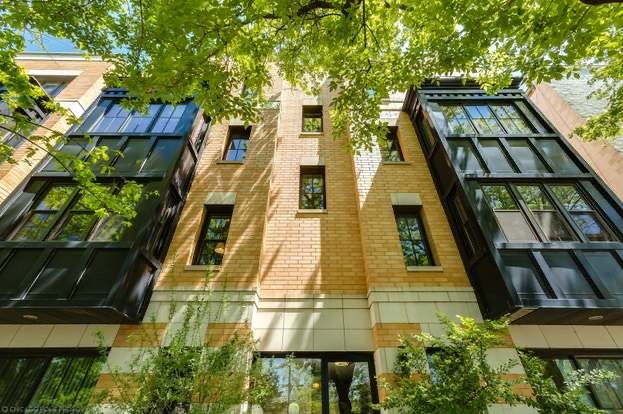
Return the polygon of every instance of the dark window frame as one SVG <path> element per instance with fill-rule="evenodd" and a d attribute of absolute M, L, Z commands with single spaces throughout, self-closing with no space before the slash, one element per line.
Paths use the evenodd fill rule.
<path fill-rule="evenodd" d="M 431 246 L 431 242 L 426 229 L 422 216 L 422 206 L 402 206 L 394 205 L 393 208 L 395 221 L 398 234 L 398 238 L 401 244 L 401 249 L 406 267 L 432 266 L 436 266 L 437 262 L 433 254 Z M 402 247 L 403 239 L 400 238 L 399 218 L 414 218 L 417 222 L 420 235 L 420 240 L 412 238 L 403 241 L 408 241 L 412 244 L 419 242 L 423 244 L 425 253 L 428 263 L 426 264 L 407 264 L 407 258 Z"/>
<path fill-rule="evenodd" d="M 526 181 L 527 182 L 510 180 L 498 181 L 486 181 L 484 180 L 479 182 L 480 190 L 485 186 L 503 186 L 509 194 L 523 216 L 528 222 L 532 230 L 539 240 L 535 242 L 544 243 L 558 243 L 562 241 L 549 240 L 541 226 L 536 219 L 535 215 L 527 205 L 525 200 L 520 196 L 517 186 L 536 186 L 552 205 L 553 209 L 552 211 L 560 217 L 565 228 L 574 239 L 561 242 L 605 243 L 616 243 L 620 242 L 620 237 L 613 226 L 609 222 L 606 217 L 597 206 L 591 196 L 586 192 L 576 182 L 561 182 L 548 180 L 544 182 Z M 592 241 L 587 238 L 572 218 L 570 213 L 563 207 L 559 199 L 553 192 L 550 187 L 555 185 L 568 186 L 572 186 L 579 193 L 586 203 L 592 207 L 591 211 L 596 217 L 598 222 L 603 226 L 605 230 L 613 239 L 608 241 Z M 488 200 L 485 198 L 487 206 L 495 217 L 495 210 Z M 499 227 L 504 235 L 504 230 L 496 218 Z"/>
<path fill-rule="evenodd" d="M 535 125 L 532 119 L 524 114 L 517 104 L 518 99 L 513 99 L 506 101 L 501 101 L 497 102 L 484 99 L 477 99 L 466 101 L 459 98 L 456 100 L 451 100 L 442 102 L 433 100 L 431 102 L 437 103 L 441 109 L 443 107 L 460 107 L 469 125 L 474 132 L 459 133 L 455 133 L 448 131 L 447 136 L 459 136 L 463 135 L 476 136 L 518 136 L 531 135 L 537 133 L 539 125 Z M 497 124 L 501 128 L 501 132 L 480 132 L 466 107 L 468 106 L 487 106 Z M 525 132 L 510 132 L 493 108 L 496 106 L 511 106 L 530 130 Z"/>
<path fill-rule="evenodd" d="M 91 365 L 89 365 L 89 371 L 98 358 L 102 358 L 102 369 L 105 364 L 105 359 L 103 352 L 108 353 L 109 349 L 89 348 L 40 348 L 36 349 L 10 348 L 0 350 L 0 359 L 41 359 L 44 365 L 39 370 L 35 379 L 27 391 L 24 399 L 26 404 L 12 407 L 18 409 L 28 407 L 37 393 L 54 358 L 92 358 Z M 91 393 L 95 390 L 95 386 L 99 377 L 99 375 L 90 387 Z M 9 402 L 4 399 L 8 396 L 0 395 L 0 403 Z M 65 407 L 66 409 L 79 411 L 81 407 Z M 84 385 L 85 376 L 81 384 L 81 390 L 86 388 Z M 38 407 L 44 409 L 47 407 Z"/>
<path fill-rule="evenodd" d="M 327 185 L 326 180 L 326 172 L 324 166 L 300 166 L 299 183 L 299 210 L 327 210 L 327 202 L 326 189 Z M 322 177 L 322 193 L 309 193 L 312 194 L 322 194 L 322 202 L 320 207 L 304 207 L 304 198 L 306 194 L 304 187 L 304 178 L 309 176 L 314 177 Z"/>
<path fill-rule="evenodd" d="M 323 105 L 303 105 L 302 110 L 302 124 L 301 131 L 304 133 L 320 133 L 324 132 L 323 109 Z M 307 131 L 305 128 L 305 118 L 320 119 L 320 126 L 319 130 Z"/>
<path fill-rule="evenodd" d="M 220 257 L 219 263 L 202 263 L 201 260 L 204 255 L 205 246 L 207 242 L 219 243 L 223 243 L 223 249 L 226 249 L 229 232 L 233 218 L 234 205 L 206 205 L 204 208 L 203 219 L 192 262 L 193 265 L 208 265 L 220 266 L 225 255 L 224 252 Z M 226 227 L 225 238 L 215 239 L 206 239 L 207 232 L 210 222 L 213 217 L 229 217 L 229 222 Z"/>
<path fill-rule="evenodd" d="M 405 161 L 403 152 L 401 146 L 400 140 L 398 136 L 398 127 L 394 126 L 392 127 L 388 127 L 388 132 L 385 137 L 381 137 L 379 141 L 383 162 L 403 162 Z M 391 155 L 395 153 L 396 160 Z"/>
<path fill-rule="evenodd" d="M 373 353 L 369 352 L 341 352 L 337 351 L 317 352 L 307 352 L 260 352 L 254 355 L 254 362 L 259 359 L 278 358 L 285 358 L 290 357 L 304 359 L 319 359 L 321 366 L 321 395 L 322 407 L 321 414 L 329 414 L 329 379 L 328 364 L 332 362 L 338 362 L 342 361 L 351 362 L 362 362 L 367 363 L 370 382 L 371 396 L 371 402 L 376 405 L 379 401 L 378 387 L 376 379 L 376 370 Z M 373 410 L 372 413 L 378 414 L 378 410 Z"/>
<path fill-rule="evenodd" d="M 22 216 L 17 223 L 7 234 L 4 241 L 29 242 L 63 241 L 56 238 L 60 232 L 64 229 L 72 213 L 87 213 L 95 215 L 91 210 L 79 208 L 75 208 L 81 196 L 78 186 L 74 183 L 65 181 L 53 180 L 48 180 L 37 192 L 30 207 Z M 19 239 L 15 239 L 16 236 L 27 223 L 33 215 L 39 212 L 48 212 L 51 211 L 56 211 L 56 217 L 54 218 L 41 239 L 35 240 Z M 36 207 L 54 187 L 73 187 L 72 193 L 61 207 L 57 210 L 36 209 Z M 96 218 L 91 224 L 82 242 L 93 241 L 104 241 L 102 240 L 92 240 L 107 218 Z M 115 192 L 120 191 L 119 187 Z"/>
<path fill-rule="evenodd" d="M 223 154 L 222 160 L 226 161 L 237 162 L 243 162 L 246 160 L 250 142 L 251 132 L 251 127 L 246 128 L 242 126 L 229 126 L 225 147 Z M 236 148 L 232 148 L 232 145 L 234 145 L 234 141 L 246 141 L 245 149 Z M 235 153 L 236 157 L 230 159 L 230 153 Z M 237 154 L 242 153 L 242 158 L 237 158 Z"/>
<path fill-rule="evenodd" d="M 582 369 L 577 359 L 604 359 L 619 359 L 623 360 L 623 352 L 619 349 L 586 349 L 571 348 L 567 349 L 527 349 L 528 352 L 541 359 L 546 361 L 558 359 L 565 359 L 571 362 L 575 370 Z M 588 395 L 596 408 L 603 409 L 595 395 L 595 391 L 593 385 L 585 387 Z M 616 408 L 613 410 L 623 410 L 623 403 L 620 408 Z"/>

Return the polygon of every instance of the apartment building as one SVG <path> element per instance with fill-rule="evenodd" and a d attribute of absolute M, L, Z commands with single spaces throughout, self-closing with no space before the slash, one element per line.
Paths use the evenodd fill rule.
<path fill-rule="evenodd" d="M 506 346 L 491 351 L 492 364 L 518 357 L 510 343 L 540 352 L 559 380 L 576 367 L 602 367 L 623 372 L 623 208 L 617 191 L 608 186 L 546 116 L 546 106 L 537 106 L 520 90 L 518 81 L 495 96 L 488 96 L 476 86 L 452 79 L 388 97 L 381 116 L 390 126 L 389 136 L 380 138 L 372 150 L 354 154 L 333 138 L 329 107 L 332 96 L 327 87 L 317 96 L 308 95 L 274 75 L 261 121 L 246 127 L 239 119 L 213 124 L 191 101 L 175 106 L 154 102 L 147 114 L 129 112 L 118 106 L 126 91 L 102 88 L 99 78 L 90 80 L 100 96 L 80 81 L 81 92 L 90 96 L 82 123 L 68 130 L 65 150 L 86 155 L 96 145 L 105 145 L 124 153 L 111 159 L 116 173 L 98 177 L 103 182 L 139 181 L 159 193 L 139 206 L 137 219 L 131 228 L 121 231 L 114 218 L 100 219 L 81 209 L 69 176 L 45 159 L 21 178 L 0 209 L 2 252 L 0 270 L 0 407 L 32 407 L 60 392 L 73 394 L 76 408 L 80 408 L 92 389 L 112 387 L 111 368 L 126 369 L 139 343 L 131 339 L 150 329 L 163 343 L 176 320 L 170 317 L 171 302 L 193 302 L 201 294 L 217 305 L 227 296 L 226 311 L 205 322 L 206 337 L 224 336 L 250 327 L 265 367 L 278 378 L 275 397 L 255 413 L 331 413 L 370 412 L 369 404 L 382 397 L 377 382 L 391 373 L 400 334 L 442 332 L 438 314 L 471 316 L 479 320 L 509 315 L 513 321 Z M 589 390 L 594 405 L 617 412 L 623 409 L 619 383 Z M 66 90 L 87 73 L 95 62 L 75 62 L 77 74 Z M 530 413 L 529 408 L 496 405 L 492 413 Z M 108 350 L 106 365 L 98 361 L 96 332 Z M 94 138 L 86 145 L 81 141 L 85 132 Z M 510 375 L 523 375 L 520 365 Z M 205 293 L 207 274 L 211 292 Z"/>

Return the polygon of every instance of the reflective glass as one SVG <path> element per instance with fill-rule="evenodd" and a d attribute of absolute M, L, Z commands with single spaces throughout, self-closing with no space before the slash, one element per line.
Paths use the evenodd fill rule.
<path fill-rule="evenodd" d="M 450 134 L 473 134 L 476 132 L 474 129 L 461 105 L 441 105 L 440 107 L 441 111 L 444 116 Z"/>
<path fill-rule="evenodd" d="M 469 116 L 479 133 L 484 134 L 494 134 L 505 133 L 488 105 L 466 105 L 465 108 Z"/>
<path fill-rule="evenodd" d="M 498 173 L 514 172 L 514 170 L 507 158 L 498 140 L 490 139 L 481 139 L 479 143 L 481 147 L 481 153 L 490 171 Z"/>
<path fill-rule="evenodd" d="M 369 368 L 367 362 L 328 362 L 329 389 L 329 413 L 334 414 L 367 414 L 373 412 L 371 405 L 372 399 Z"/>
<path fill-rule="evenodd" d="M 452 139 L 448 141 L 450 148 L 451 157 L 456 166 L 462 171 L 483 171 L 482 165 L 476 155 L 471 142 L 466 140 Z"/>
<path fill-rule="evenodd" d="M 179 148 L 182 143 L 181 139 L 175 139 L 159 138 L 156 144 L 151 152 L 142 169 L 143 172 L 156 171 L 167 171 Z"/>
<path fill-rule="evenodd" d="M 557 140 L 553 139 L 536 139 L 536 144 L 546 156 L 546 161 L 555 172 L 574 173 L 580 173 L 581 171 L 575 163 L 561 146 Z"/>
<path fill-rule="evenodd" d="M 490 105 L 498 119 L 503 126 L 507 133 L 511 134 L 530 133 L 532 132 L 528 124 L 513 105 L 503 104 Z"/>
<path fill-rule="evenodd" d="M 518 161 L 521 172 L 528 173 L 548 173 L 547 169 L 531 146 L 528 140 L 522 139 L 511 139 L 507 141 L 511 148 L 514 158 Z"/>

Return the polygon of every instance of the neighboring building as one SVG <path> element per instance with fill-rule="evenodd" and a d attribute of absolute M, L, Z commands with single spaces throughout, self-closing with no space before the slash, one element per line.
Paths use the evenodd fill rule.
<path fill-rule="evenodd" d="M 515 85 L 491 98 L 475 86 L 446 79 L 439 85 L 389 97 L 382 114 L 392 128 L 373 150 L 354 155 L 333 138 L 328 108 L 332 95 L 325 87 L 319 96 L 308 96 L 274 74 L 269 106 L 262 110 L 262 120 L 247 129 L 238 119 L 208 126 L 202 114 L 190 102 L 184 106 L 154 105 L 148 115 L 129 114 L 115 105 L 125 92 L 106 88 L 86 113 L 83 124 L 69 131 L 68 151 L 86 130 L 97 139 L 90 145 L 116 145 L 127 155 L 116 159 L 119 177 L 131 177 L 159 190 L 159 196 L 140 207 L 135 226 L 116 239 L 103 223 L 81 219 L 85 225 L 66 226 L 75 217 L 90 215 L 69 202 L 68 177 L 43 161 L 1 207 L 0 230 L 3 236 L 0 292 L 5 292 L 0 314 L 0 406 L 25 406 L 55 395 L 48 383 L 62 374 L 72 384 L 77 408 L 91 387 L 110 387 L 112 377 L 95 357 L 98 331 L 109 348 L 108 364 L 124 370 L 138 345 L 131 337 L 143 332 L 137 322 L 155 320 L 143 326 L 166 341 L 171 298 L 190 300 L 203 289 L 209 273 L 215 307 L 225 294 L 229 297 L 226 311 L 207 324 L 208 333 L 224 336 L 250 325 L 267 366 L 280 378 L 279 395 L 263 408 L 264 413 L 288 413 L 287 401 L 296 402 L 302 413 L 368 412 L 367 404 L 378 399 L 377 379 L 391 373 L 400 334 L 442 331 L 437 312 L 481 318 L 511 314 L 510 342 L 541 352 L 558 380 L 576 366 L 623 370 L 623 246 L 623 205 Z M 616 387 L 606 386 L 589 390 L 597 406 L 613 410 L 623 410 L 623 398 Z M 28 223 L 40 212 L 55 220 L 43 232 Z M 492 363 L 518 357 L 511 347 L 491 351 Z M 294 353 L 295 374 L 286 375 L 282 358 Z M 56 190 L 64 206 L 52 210 L 45 198 Z M 528 413 L 528 408 L 497 406 L 491 412 Z M 513 377 L 524 373 L 516 366 Z M 24 240 L 25 233 L 38 240 Z"/>

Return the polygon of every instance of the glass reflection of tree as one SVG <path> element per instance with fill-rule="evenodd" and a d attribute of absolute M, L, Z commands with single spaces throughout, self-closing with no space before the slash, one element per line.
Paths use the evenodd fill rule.
<path fill-rule="evenodd" d="M 365 414 L 371 412 L 370 404 L 371 400 L 370 383 L 367 364 L 363 362 L 335 362 L 329 364 L 330 394 L 329 398 L 330 404 L 330 412 L 342 414 Z"/>
<path fill-rule="evenodd" d="M 263 363 L 263 369 L 265 373 L 269 373 L 274 380 L 274 395 L 263 408 L 264 414 L 279 414 L 291 412 L 296 412 L 302 414 L 315 414 L 321 412 L 320 375 L 320 361 L 315 359 L 290 358 L 264 358 Z"/>

